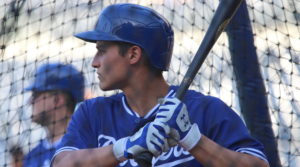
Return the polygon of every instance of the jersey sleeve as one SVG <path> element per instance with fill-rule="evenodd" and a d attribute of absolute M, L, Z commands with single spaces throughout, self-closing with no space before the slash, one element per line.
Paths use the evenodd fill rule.
<path fill-rule="evenodd" d="M 64 151 L 70 151 L 82 149 L 93 148 L 97 147 L 97 143 L 95 135 L 91 126 L 91 113 L 88 112 L 87 108 L 85 103 L 82 103 L 77 109 L 72 116 L 71 120 L 68 126 L 66 133 L 63 137 L 57 148 L 52 160 L 60 153 Z"/>
<path fill-rule="evenodd" d="M 251 137 L 247 128 L 241 118 L 229 107 L 225 103 L 220 100 L 216 98 L 209 105 L 207 109 L 209 110 L 204 120 L 206 125 L 209 127 L 205 130 L 205 134 L 211 139 L 221 145 L 225 147 L 234 151 L 249 154 L 257 157 L 267 162 L 268 162 L 266 157 L 264 153 L 264 149 L 262 144 L 258 141 L 252 137 Z"/>

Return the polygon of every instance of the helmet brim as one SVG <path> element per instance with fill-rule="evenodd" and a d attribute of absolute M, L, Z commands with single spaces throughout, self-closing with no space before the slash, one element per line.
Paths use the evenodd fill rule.
<path fill-rule="evenodd" d="M 33 91 L 31 92 L 39 91 L 37 92 L 42 91 L 47 91 L 48 89 L 46 88 L 42 88 L 37 86 L 33 84 L 34 85 L 31 85 L 23 89 L 24 93 L 25 92 Z M 51 90 L 50 88 L 49 91 L 50 90 Z"/>
<path fill-rule="evenodd" d="M 33 91 L 34 89 L 34 85 L 31 85 L 23 89 L 25 91 Z"/>
<path fill-rule="evenodd" d="M 104 32 L 92 31 L 85 31 L 87 32 L 82 32 L 74 35 L 74 36 L 87 42 L 97 43 L 95 42 L 99 41 L 121 41 L 121 39 L 117 38 L 114 36 Z"/>

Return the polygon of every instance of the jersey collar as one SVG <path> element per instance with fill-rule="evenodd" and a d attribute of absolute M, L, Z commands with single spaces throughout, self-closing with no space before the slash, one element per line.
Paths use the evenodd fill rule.
<path fill-rule="evenodd" d="M 122 99 L 122 103 L 125 110 L 129 115 L 134 116 L 138 118 L 148 119 L 149 118 L 156 114 L 157 110 L 158 109 L 160 104 L 159 103 L 154 106 L 144 117 L 142 117 L 137 113 L 132 110 L 131 109 L 128 104 L 126 98 L 125 94 L 123 94 Z M 169 96 L 173 94 L 174 94 L 175 91 L 171 88 L 170 89 L 168 93 L 165 97 Z"/>
<path fill-rule="evenodd" d="M 46 139 L 43 139 L 42 142 L 43 146 L 48 149 L 53 148 L 54 148 L 58 145 L 61 140 L 61 139 L 58 140 L 53 143 Z"/>

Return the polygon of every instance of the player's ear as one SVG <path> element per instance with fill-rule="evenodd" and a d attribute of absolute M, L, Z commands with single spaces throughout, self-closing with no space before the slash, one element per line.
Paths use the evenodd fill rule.
<path fill-rule="evenodd" d="M 59 94 L 54 94 L 54 102 L 55 104 L 59 103 L 60 99 L 61 98 L 57 95 Z"/>
<path fill-rule="evenodd" d="M 56 106 L 62 106 L 65 102 L 65 101 L 64 97 L 62 93 L 57 93 L 59 92 L 55 93 L 54 98 L 54 102 Z"/>
<path fill-rule="evenodd" d="M 133 45 L 133 46 L 129 48 L 127 54 L 128 52 L 128 56 L 130 64 L 135 64 L 139 62 L 140 60 L 141 62 L 142 56 L 142 50 L 139 46 Z"/>

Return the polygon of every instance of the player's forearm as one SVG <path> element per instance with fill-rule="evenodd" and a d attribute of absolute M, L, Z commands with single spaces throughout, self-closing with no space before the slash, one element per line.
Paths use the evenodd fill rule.
<path fill-rule="evenodd" d="M 74 151 L 68 151 L 58 154 L 54 161 L 52 166 L 55 167 L 71 167 L 75 166 L 82 167 L 92 167 L 96 166 L 101 167 L 108 167 L 115 166 L 119 163 L 114 156 L 112 150 L 112 145 L 106 147 L 91 149 L 85 149 Z"/>
<path fill-rule="evenodd" d="M 264 161 L 256 157 L 246 154 L 235 152 L 220 146 L 216 143 L 209 139 L 203 135 L 202 135 L 201 139 L 198 143 L 190 152 L 195 158 L 205 166 L 216 167 L 230 167 L 234 166 L 239 167 L 237 166 L 250 167 L 268 167 L 268 164 Z"/>

